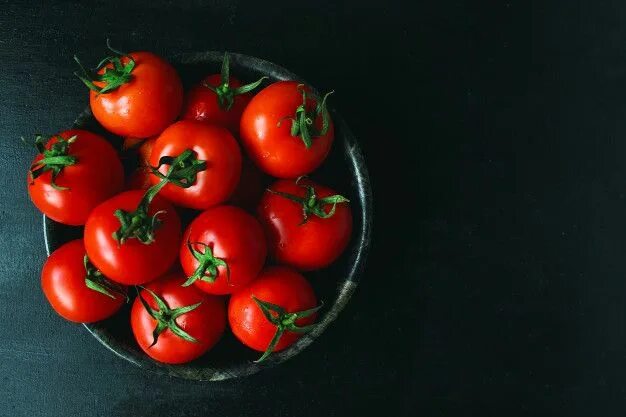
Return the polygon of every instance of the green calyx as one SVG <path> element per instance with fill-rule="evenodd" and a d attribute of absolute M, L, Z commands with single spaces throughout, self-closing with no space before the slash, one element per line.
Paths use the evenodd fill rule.
<path fill-rule="evenodd" d="M 264 76 L 255 82 L 235 88 L 230 87 L 229 82 L 230 82 L 229 69 L 229 57 L 228 53 L 225 53 L 221 69 L 221 81 L 220 85 L 216 87 L 206 82 L 202 84 L 205 87 L 214 92 L 217 96 L 218 103 L 221 109 L 228 111 L 233 107 L 235 96 L 247 93 L 257 88 L 264 80 L 270 77 Z"/>
<path fill-rule="evenodd" d="M 201 242 L 192 243 L 187 240 L 187 248 L 198 262 L 198 266 L 192 275 L 188 277 L 186 281 L 182 285 L 186 287 L 192 284 L 197 280 L 205 281 L 211 283 L 215 282 L 219 273 L 218 267 L 225 267 L 227 272 L 227 280 L 230 280 L 230 270 L 226 261 L 222 259 L 215 257 L 211 248 L 208 244 Z M 194 248 L 194 245 L 199 245 L 204 247 L 204 252 L 200 252 Z"/>
<path fill-rule="evenodd" d="M 343 196 L 339 195 L 333 195 L 322 198 L 317 198 L 315 188 L 309 185 L 300 185 L 299 183 L 303 177 L 299 177 L 296 181 L 296 183 L 305 189 L 306 193 L 305 197 L 300 197 L 295 195 L 277 191 L 271 189 L 267 189 L 268 192 L 272 193 L 295 202 L 302 205 L 303 215 L 303 219 L 300 226 L 308 221 L 310 215 L 314 215 L 320 218 L 325 219 L 332 217 L 335 213 L 337 204 L 350 202 L 349 200 Z M 324 210 L 326 205 L 333 205 L 329 211 Z"/>
<path fill-rule="evenodd" d="M 157 343 L 159 335 L 169 328 L 175 335 L 185 340 L 193 343 L 197 343 L 197 339 L 187 333 L 176 323 L 176 319 L 182 315 L 192 311 L 200 306 L 202 302 L 187 306 L 171 309 L 163 299 L 154 292 L 147 288 L 142 288 L 152 296 L 158 306 L 157 310 L 153 309 L 143 297 L 140 293 L 139 296 L 140 301 L 150 316 L 156 320 L 157 324 L 153 332 L 153 342 L 149 347 L 153 346 Z"/>
<path fill-rule="evenodd" d="M 157 167 L 151 167 L 152 173 L 161 178 L 160 182 L 147 190 L 135 211 L 130 212 L 120 209 L 116 210 L 114 214 L 120 222 L 120 228 L 113 233 L 113 237 L 120 245 L 130 238 L 135 238 L 144 244 L 151 244 L 154 240 L 155 231 L 161 223 L 158 217 L 164 211 L 158 211 L 153 216 L 148 216 L 149 205 L 161 189 L 168 183 L 184 188 L 192 186 L 196 180 L 197 173 L 206 169 L 206 162 L 198 160 L 196 155 L 192 150 L 188 149 L 176 157 L 165 156 L 161 158 Z M 163 164 L 171 165 L 166 175 L 157 170 Z"/>
<path fill-rule="evenodd" d="M 70 145 L 77 140 L 77 136 L 73 136 L 67 139 L 65 139 L 60 136 L 56 136 L 56 142 L 46 149 L 46 145 L 51 138 L 46 138 L 41 135 L 35 135 L 34 145 L 37 150 L 43 157 L 31 165 L 29 172 L 31 183 L 37 178 L 46 172 L 52 171 L 51 186 L 58 190 L 67 190 L 67 187 L 62 187 L 56 184 L 56 179 L 65 167 L 73 165 L 78 162 L 76 157 L 69 154 Z M 22 141 L 27 142 L 22 137 Z"/>
<path fill-rule="evenodd" d="M 324 95 L 321 101 L 317 100 L 315 108 L 311 111 L 307 111 L 307 92 L 303 83 L 296 86 L 302 95 L 303 101 L 301 105 L 297 107 L 294 116 L 289 116 L 279 121 L 277 126 L 281 126 L 283 120 L 288 119 L 292 121 L 291 130 L 292 137 L 300 137 L 307 149 L 312 146 L 312 140 L 316 137 L 324 136 L 328 131 L 330 124 L 330 118 L 326 104 L 327 97 L 333 93 L 333 90 Z M 316 129 L 315 122 L 321 114 L 322 120 L 322 125 L 321 129 Z M 310 94 L 317 99 L 311 92 Z"/>
<path fill-rule="evenodd" d="M 273 351 L 285 331 L 300 333 L 306 333 L 314 328 L 315 324 L 304 326 L 298 326 L 295 322 L 300 319 L 311 316 L 319 310 L 324 305 L 322 304 L 314 308 L 293 313 L 289 313 L 282 307 L 259 299 L 254 296 L 251 296 L 264 315 L 269 322 L 276 326 L 276 331 L 267 348 L 261 357 L 254 362 L 258 363 L 266 359 Z"/>
<path fill-rule="evenodd" d="M 135 67 L 135 62 L 130 55 L 111 48 L 109 39 L 107 39 L 107 48 L 115 54 L 114 56 L 109 56 L 101 60 L 95 69 L 91 72 L 86 70 L 76 55 L 73 57 L 79 67 L 79 71 L 73 73 L 91 90 L 99 94 L 104 94 L 112 91 L 129 82 L 132 78 L 132 72 Z M 104 87 L 95 86 L 95 82 L 103 83 Z M 128 59 L 126 63 L 121 63 L 124 57 Z M 97 72 L 103 68 L 105 68 L 101 75 Z"/>
<path fill-rule="evenodd" d="M 123 296 L 126 299 L 127 303 L 129 299 L 127 294 L 121 286 L 107 279 L 98 269 L 93 266 L 85 254 L 83 261 L 86 274 L 85 277 L 85 285 L 90 289 L 114 299 L 118 298 L 112 293 L 116 293 Z"/>

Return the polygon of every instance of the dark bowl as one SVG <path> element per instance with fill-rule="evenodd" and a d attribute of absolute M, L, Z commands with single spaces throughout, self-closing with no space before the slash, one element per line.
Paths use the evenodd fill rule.
<path fill-rule="evenodd" d="M 372 222 L 372 203 L 371 190 L 367 171 L 361 151 L 357 141 L 340 115 L 331 108 L 331 113 L 336 127 L 334 147 L 322 167 L 312 174 L 311 178 L 336 190 L 349 197 L 354 218 L 354 231 L 349 247 L 338 261 L 329 268 L 306 274 L 324 305 L 316 327 L 286 350 L 273 354 L 264 363 L 257 364 L 252 362 L 260 354 L 241 345 L 228 330 L 223 338 L 212 350 L 202 357 L 185 365 L 168 365 L 156 362 L 142 352 L 132 336 L 129 323 L 129 304 L 111 319 L 84 326 L 94 337 L 115 354 L 144 369 L 158 373 L 194 380 L 211 381 L 221 380 L 249 375 L 282 362 L 299 353 L 316 339 L 337 316 L 347 303 L 355 289 L 363 270 L 370 241 Z M 280 80 L 304 80 L 280 66 L 258 58 L 237 54 L 231 54 L 231 73 L 244 81 L 249 82 L 268 75 L 270 82 Z M 198 82 L 206 74 L 219 73 L 223 52 L 205 52 L 180 55 L 173 60 L 186 87 Z M 82 228 L 66 226 L 44 217 L 44 232 L 46 249 L 49 254 L 65 242 L 82 237 Z M 113 136 L 102 128 L 87 108 L 75 121 L 74 126 L 95 132 L 107 137 L 115 144 L 121 143 L 121 138 Z"/>

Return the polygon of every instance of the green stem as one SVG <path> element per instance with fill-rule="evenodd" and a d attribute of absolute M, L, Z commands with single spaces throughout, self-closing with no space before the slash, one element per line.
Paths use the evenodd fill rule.
<path fill-rule="evenodd" d="M 222 65 L 220 77 L 220 84 L 216 87 L 206 82 L 202 84 L 205 87 L 216 93 L 219 106 L 223 110 L 228 111 L 233 107 L 235 96 L 247 93 L 257 88 L 266 79 L 270 77 L 264 76 L 252 83 L 235 88 L 230 87 L 229 57 L 228 53 L 225 53 Z"/>
<path fill-rule="evenodd" d="M 76 164 L 79 160 L 74 156 L 69 154 L 71 144 L 77 140 L 77 135 L 66 139 L 58 135 L 54 137 L 56 141 L 48 147 L 46 146 L 53 137 L 47 138 L 41 135 L 35 135 L 34 145 L 37 150 L 43 157 L 31 165 L 29 172 L 31 182 L 46 172 L 50 171 L 52 176 L 51 181 L 51 186 L 58 190 L 67 190 L 67 187 L 62 187 L 56 184 L 56 179 L 65 167 Z M 21 139 L 26 142 L 24 138 Z"/>
<path fill-rule="evenodd" d="M 128 54 L 123 53 L 111 47 L 109 39 L 107 39 L 107 47 L 117 56 L 109 56 L 102 59 L 93 71 L 87 71 L 75 54 L 73 58 L 80 68 L 74 74 L 91 90 L 99 94 L 104 94 L 110 92 L 131 81 L 132 77 L 132 72 L 136 64 L 133 58 Z M 104 84 L 104 87 L 98 87 L 95 82 Z M 126 58 L 127 62 L 122 64 L 122 58 Z M 97 74 L 103 68 L 105 68 L 102 74 Z"/>

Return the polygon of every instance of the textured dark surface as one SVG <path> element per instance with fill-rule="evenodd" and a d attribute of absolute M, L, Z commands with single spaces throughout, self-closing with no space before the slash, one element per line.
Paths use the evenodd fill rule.
<path fill-rule="evenodd" d="M 129 307 L 133 301 L 129 301 L 128 306 L 109 320 L 84 325 L 101 343 L 119 356 L 147 371 L 198 381 L 218 381 L 247 376 L 281 363 L 299 353 L 319 337 L 345 307 L 355 290 L 364 270 L 371 237 L 373 217 L 372 208 L 372 192 L 365 162 L 357 140 L 337 111 L 330 107 L 335 129 L 334 146 L 322 166 L 309 176 L 318 183 L 328 185 L 349 199 L 353 217 L 353 231 L 351 241 L 341 257 L 328 268 L 306 274 L 314 289 L 317 297 L 326 306 L 320 311 L 315 328 L 301 337 L 294 345 L 284 351 L 275 353 L 261 363 L 253 363 L 259 353 L 244 347 L 230 332 L 226 332 L 219 344 L 198 360 L 182 365 L 167 365 L 151 359 L 139 347 L 129 329 Z M 269 77 L 265 84 L 282 80 L 304 81 L 301 77 L 275 64 L 259 58 L 230 52 L 230 72 L 245 82 L 263 77 Z M 178 55 L 171 59 L 185 85 L 194 85 L 208 74 L 219 73 L 224 54 L 222 50 Z M 44 217 L 44 238 L 48 255 L 62 245 L 81 236 L 82 228 L 64 225 Z M 121 143 L 122 138 L 111 135 L 99 124 L 88 107 L 77 118 L 72 127 L 83 129 L 109 137 L 112 143 Z M 130 172 L 136 168 L 136 163 L 129 168 Z"/>
<path fill-rule="evenodd" d="M 0 135 L 2 142 L 0 164 L 0 341 L 0 415 L 5 416 L 334 416 L 354 415 L 495 416 L 624 416 L 626 412 L 626 99 L 626 4 L 622 1 L 420 1 L 395 4 L 350 0 L 342 3 L 326 1 L 245 4 L 227 1 L 0 2 Z M 275 368 L 241 380 L 212 384 L 187 382 L 153 376 L 116 358 L 80 327 L 62 322 L 51 312 L 38 288 L 38 270 L 45 257 L 39 216 L 28 202 L 22 177 L 32 155 L 15 138 L 35 131 L 52 132 L 67 127 L 87 102 L 84 87 L 72 77 L 71 55 L 77 51 L 86 62 L 96 62 L 106 35 L 121 49 L 147 48 L 168 55 L 178 51 L 229 50 L 262 57 L 285 66 L 322 89 L 337 89 L 332 99 L 363 145 L 374 187 L 377 223 L 366 275 L 347 308 L 319 340 L 295 358 Z"/>

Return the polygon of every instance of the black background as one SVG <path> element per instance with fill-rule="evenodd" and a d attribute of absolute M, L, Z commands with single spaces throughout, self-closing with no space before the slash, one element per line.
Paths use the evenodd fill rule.
<path fill-rule="evenodd" d="M 374 2 L 293 1 L 284 3 L 221 1 L 102 1 L 12 2 L 0 0 L 0 309 L 0 416 L 33 416 L 244 415 L 249 416 L 412 415 L 442 416 L 541 415 L 626 415 L 626 162 L 626 3 L 619 1 L 450 1 Z M 106 36 L 121 50 L 147 49 L 169 56 L 180 51 L 227 50 L 263 57 L 290 69 L 323 90 L 336 89 L 333 104 L 344 116 L 363 145 L 375 191 L 375 233 L 367 271 L 352 301 L 334 324 L 308 350 L 279 367 L 242 380 L 201 384 L 153 376 L 113 356 L 83 329 L 56 318 L 39 290 L 38 271 L 45 257 L 40 216 L 28 201 L 23 177 L 34 152 L 20 145 L 19 136 L 66 129 L 87 103 L 86 89 L 72 76 L 74 52 L 90 64 L 103 55 Z"/>

